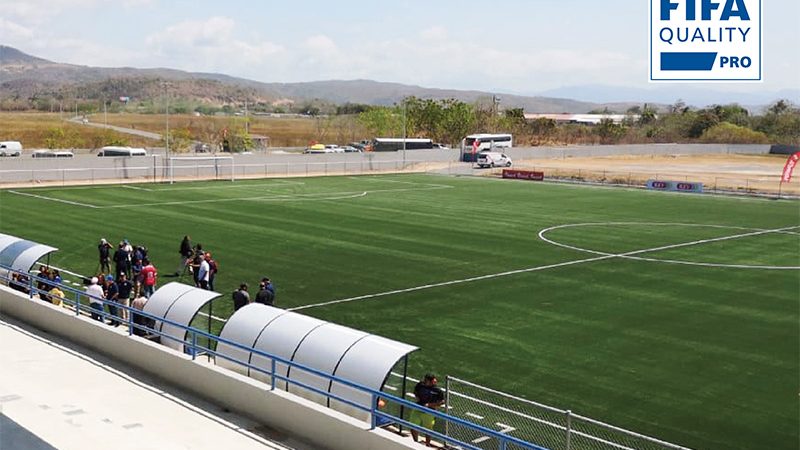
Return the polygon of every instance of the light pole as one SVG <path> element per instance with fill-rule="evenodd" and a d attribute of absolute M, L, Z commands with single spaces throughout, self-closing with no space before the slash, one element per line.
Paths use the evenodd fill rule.
<path fill-rule="evenodd" d="M 170 154 L 170 142 L 169 144 L 170 139 L 169 118 L 169 102 L 168 87 L 168 83 L 165 82 L 163 85 L 164 87 L 164 94 L 166 103 L 165 110 L 165 118 L 166 130 L 165 139 L 166 157 L 169 158 Z"/>
<path fill-rule="evenodd" d="M 406 162 L 406 157 L 407 123 L 407 104 L 405 100 L 403 102 L 403 160 L 403 164 L 402 169 L 405 170 Z"/>

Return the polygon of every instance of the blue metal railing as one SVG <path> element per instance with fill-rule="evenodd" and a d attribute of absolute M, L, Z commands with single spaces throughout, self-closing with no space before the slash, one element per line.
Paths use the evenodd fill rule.
<path fill-rule="evenodd" d="M 412 423 L 404 419 L 380 410 L 378 405 L 380 398 L 411 410 L 416 410 L 433 416 L 450 424 L 460 426 L 470 430 L 476 434 L 497 440 L 498 450 L 506 450 L 511 444 L 516 448 L 536 450 L 548 450 L 543 447 L 441 412 L 421 406 L 411 401 L 340 378 L 266 352 L 231 341 L 190 326 L 186 326 L 168 319 L 151 315 L 135 308 L 89 295 L 85 292 L 35 275 L 14 270 L 4 265 L 0 265 L 7 273 L 0 270 L 0 280 L 9 286 L 16 285 L 18 290 L 27 290 L 27 294 L 32 300 L 36 294 L 50 296 L 48 291 L 38 289 L 36 285 L 40 282 L 52 286 L 57 286 L 65 295 L 62 301 L 74 309 L 77 316 L 84 312 L 99 314 L 105 324 L 105 319 L 115 320 L 127 325 L 129 335 L 133 335 L 135 329 L 154 335 L 181 343 L 195 361 L 198 354 L 206 353 L 241 365 L 270 377 L 270 390 L 275 390 L 277 381 L 297 386 L 309 391 L 340 402 L 369 414 L 372 429 L 377 427 L 380 419 L 387 422 L 393 422 L 440 440 L 445 443 L 473 450 L 484 450 L 472 443 L 459 441 L 439 432 Z M 340 396 L 277 373 L 275 366 L 279 363 L 349 387 L 370 395 L 370 406 L 366 406 Z M 270 371 L 222 354 L 210 348 L 212 340 L 271 360 Z M 164 333 L 157 329 L 134 323 L 134 314 L 151 320 L 153 324 L 162 322 L 185 330 L 189 340 L 182 340 Z M 107 305 L 128 312 L 126 320 L 105 311 Z M 103 310 L 94 309 L 82 303 L 81 299 L 103 303 Z M 29 279 L 22 283 L 12 279 L 12 274 L 21 275 Z M 198 338 L 205 338 L 209 343 L 208 348 L 198 344 Z"/>

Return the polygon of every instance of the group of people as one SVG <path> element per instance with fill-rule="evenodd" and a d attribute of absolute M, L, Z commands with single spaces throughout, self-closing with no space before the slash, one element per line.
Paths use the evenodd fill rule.
<path fill-rule="evenodd" d="M 62 280 L 59 270 L 45 265 L 39 265 L 38 274 L 36 280 L 36 290 L 33 292 L 38 292 L 39 299 L 58 305 L 62 305 L 65 294 L 60 288 Z M 9 285 L 13 289 L 20 291 L 26 294 L 30 293 L 31 283 L 31 279 L 26 275 L 19 273 L 13 273 Z"/>
<path fill-rule="evenodd" d="M 192 273 L 195 286 L 207 290 L 214 290 L 214 281 L 219 268 L 217 261 L 214 260 L 211 253 L 203 249 L 202 244 L 198 243 L 193 247 L 190 236 L 185 235 L 180 245 L 179 253 L 181 254 L 181 265 L 175 275 L 178 276 L 184 273 L 188 270 Z"/>
<path fill-rule="evenodd" d="M 140 294 L 148 298 L 154 293 L 157 280 L 157 270 L 149 260 L 147 247 L 143 245 L 133 245 L 126 239 L 122 239 L 113 254 L 113 260 L 115 264 L 115 276 L 112 276 L 116 284 L 122 282 L 122 275 L 133 285 L 133 296 L 137 298 Z M 112 245 L 103 237 L 98 245 L 99 264 L 98 281 L 105 281 L 111 274 L 110 263 L 112 259 Z"/>
<path fill-rule="evenodd" d="M 269 277 L 263 277 L 259 284 L 259 289 L 254 299 L 251 299 L 248 290 L 248 284 L 243 282 L 240 285 L 238 289 L 232 293 L 232 298 L 234 307 L 234 311 L 238 310 L 250 303 L 254 302 L 270 306 L 274 306 L 275 302 L 276 292 L 275 287 Z"/>

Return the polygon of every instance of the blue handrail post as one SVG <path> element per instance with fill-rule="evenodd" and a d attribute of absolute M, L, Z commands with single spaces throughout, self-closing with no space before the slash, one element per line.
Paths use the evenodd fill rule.
<path fill-rule="evenodd" d="M 133 316 L 132 309 L 128 308 L 127 308 L 123 306 L 125 312 L 126 310 L 127 312 L 127 323 L 129 334 L 130 337 L 133 333 Z"/>
<path fill-rule="evenodd" d="M 33 279 L 34 278 L 33 275 L 29 274 L 28 281 L 29 279 L 29 298 L 32 299 L 33 299 L 34 294 L 33 287 L 34 286 Z"/>
<path fill-rule="evenodd" d="M 372 392 L 371 397 L 371 405 L 370 409 L 371 417 L 370 424 L 371 422 L 371 430 L 374 430 L 377 426 L 377 419 L 376 411 L 378 407 L 378 398 L 376 394 Z"/>
<path fill-rule="evenodd" d="M 276 370 L 276 362 L 274 358 L 272 358 L 271 361 L 271 390 L 275 390 L 276 384 L 276 378 L 275 374 Z"/>
<path fill-rule="evenodd" d="M 507 446 L 507 441 L 504 439 L 500 439 L 499 446 L 499 450 L 506 450 Z"/>
<path fill-rule="evenodd" d="M 192 349 L 191 347 L 192 360 L 196 360 L 197 348 L 197 333 L 193 331 L 192 332 Z"/>
<path fill-rule="evenodd" d="M 80 314 L 80 292 L 76 290 L 75 293 L 75 310 L 76 316 L 79 316 Z"/>

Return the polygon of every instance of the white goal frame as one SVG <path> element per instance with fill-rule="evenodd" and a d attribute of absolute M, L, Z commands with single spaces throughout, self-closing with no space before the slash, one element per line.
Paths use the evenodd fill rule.
<path fill-rule="evenodd" d="M 191 168 L 197 168 L 202 167 L 206 168 L 213 167 L 217 173 L 217 177 L 219 180 L 219 168 L 218 161 L 223 160 L 230 160 L 230 181 L 235 181 L 235 162 L 233 156 L 176 156 L 176 157 L 167 157 L 168 165 L 168 174 L 169 184 L 174 184 L 175 180 L 174 171 L 175 167 L 174 162 L 179 161 L 213 161 L 213 166 L 201 166 L 198 164 L 194 166 L 184 166 Z"/>

